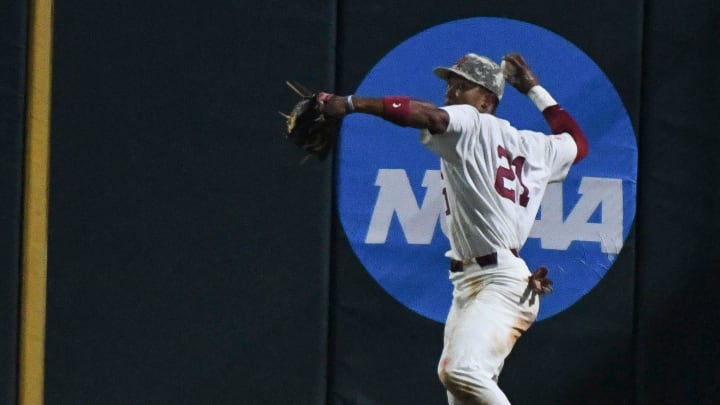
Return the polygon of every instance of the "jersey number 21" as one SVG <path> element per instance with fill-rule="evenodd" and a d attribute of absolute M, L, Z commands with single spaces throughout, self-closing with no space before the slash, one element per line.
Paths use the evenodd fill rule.
<path fill-rule="evenodd" d="M 518 156 L 511 160 L 509 155 L 505 149 L 499 145 L 498 148 L 498 157 L 502 160 L 506 160 L 509 164 L 508 168 L 502 165 L 497 168 L 495 182 L 495 189 L 501 196 L 519 204 L 524 207 L 528 206 L 529 198 L 529 191 L 522 181 L 522 167 L 526 159 L 522 156 Z M 522 191 L 516 200 L 516 190 L 505 187 L 505 179 L 513 183 L 516 179 L 522 189 Z"/>

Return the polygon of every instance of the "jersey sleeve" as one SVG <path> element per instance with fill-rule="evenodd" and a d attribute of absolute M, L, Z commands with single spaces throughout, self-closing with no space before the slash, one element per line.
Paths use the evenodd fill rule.
<path fill-rule="evenodd" d="M 563 109 L 558 105 L 554 105 L 543 110 L 543 115 L 553 131 L 554 134 L 566 133 L 570 135 L 576 145 L 576 156 L 574 160 L 574 164 L 585 158 L 588 153 L 588 142 L 582 130 L 572 117 Z"/>
<path fill-rule="evenodd" d="M 581 160 L 588 154 L 589 148 L 588 142 L 581 128 L 568 112 L 559 106 L 552 96 L 541 85 L 536 85 L 528 91 L 528 95 L 533 102 L 543 115 L 554 134 L 568 133 L 576 144 L 576 156 L 573 163 L 577 163 Z"/>
<path fill-rule="evenodd" d="M 441 107 L 449 114 L 449 120 L 447 130 L 441 134 L 432 134 L 427 130 L 422 130 L 420 136 L 420 141 L 434 153 L 449 162 L 457 161 L 460 157 L 457 150 L 457 146 L 461 139 L 472 134 L 478 133 L 480 125 L 479 112 L 473 107 L 469 105 L 454 105 Z"/>
<path fill-rule="evenodd" d="M 575 141 L 571 135 L 566 133 L 556 135 L 546 136 L 546 155 L 551 168 L 550 182 L 562 181 L 567 175 L 573 163 L 575 162 L 578 151 L 578 147 Z"/>
<path fill-rule="evenodd" d="M 549 172 L 549 182 L 556 182 L 564 180 L 568 173 L 575 159 L 577 152 L 577 146 L 570 134 L 566 133 L 551 135 L 547 135 L 537 132 L 524 130 L 519 132 L 522 138 L 522 142 L 527 156 L 533 156 L 534 160 L 539 160 L 538 163 L 546 167 Z"/>

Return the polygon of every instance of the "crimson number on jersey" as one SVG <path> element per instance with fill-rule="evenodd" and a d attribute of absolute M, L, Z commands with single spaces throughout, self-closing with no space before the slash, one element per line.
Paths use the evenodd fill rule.
<path fill-rule="evenodd" d="M 529 202 L 529 191 L 522 181 L 522 167 L 526 160 L 524 156 L 518 156 L 511 160 L 509 155 L 505 149 L 499 145 L 498 148 L 498 156 L 501 160 L 501 165 L 497 168 L 495 182 L 495 188 L 499 195 L 519 204 L 525 208 Z M 505 180 L 513 182 L 516 180 L 516 178 L 522 189 L 522 191 L 516 200 L 516 190 L 506 187 Z M 509 163 L 507 167 L 502 165 L 503 159 Z"/>

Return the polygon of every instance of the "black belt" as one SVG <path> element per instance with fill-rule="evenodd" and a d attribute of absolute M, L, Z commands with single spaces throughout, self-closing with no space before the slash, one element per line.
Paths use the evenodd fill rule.
<path fill-rule="evenodd" d="M 497 252 L 494 252 L 487 255 L 481 256 L 474 258 L 475 262 L 482 267 L 493 265 L 497 264 Z M 450 264 L 450 272 L 463 272 L 463 261 L 451 259 Z M 516 257 L 519 257 L 517 249 L 509 249 Z"/>

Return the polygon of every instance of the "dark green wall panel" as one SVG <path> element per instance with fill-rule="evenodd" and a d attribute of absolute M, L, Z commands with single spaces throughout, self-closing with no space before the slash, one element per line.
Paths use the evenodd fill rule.
<path fill-rule="evenodd" d="M 275 2 L 252 3 L 228 1 L 92 2 L 65 1 L 55 3 L 55 41 L 53 101 L 46 383 L 47 404 L 224 403 L 318 403 L 325 399 L 328 249 L 330 214 L 330 162 L 299 164 L 303 156 L 282 138 L 283 121 L 277 113 L 296 99 L 283 83 L 288 78 L 324 86 L 332 85 L 332 8 L 325 2 L 295 4 Z M 300 64 L 304 57 L 320 62 Z"/>
<path fill-rule="evenodd" d="M 17 396 L 17 375 L 19 312 L 19 294 L 22 209 L 22 183 L 25 122 L 26 62 L 28 18 L 28 5 L 26 1 L 14 1 L 2 6 L 4 10 L 0 14 L 0 403 L 13 404 Z"/>
<path fill-rule="evenodd" d="M 717 132 L 720 122 L 717 115 L 720 62 L 718 43 L 720 36 L 720 7 L 716 1 L 698 1 L 681 8 L 675 3 L 663 0 L 648 2 L 646 10 L 644 73 L 643 78 L 640 197 L 638 244 L 639 257 L 638 300 L 638 404 L 714 404 L 720 402 L 720 364 L 720 345 L 717 309 L 720 304 L 716 288 L 720 280 L 720 227 L 717 154 L 720 144 Z"/>

